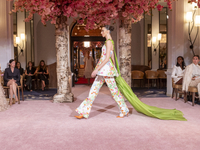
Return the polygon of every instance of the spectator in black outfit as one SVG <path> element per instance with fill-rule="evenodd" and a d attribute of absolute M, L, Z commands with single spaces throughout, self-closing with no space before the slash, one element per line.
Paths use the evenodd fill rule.
<path fill-rule="evenodd" d="M 15 99 L 16 103 L 18 100 L 17 93 L 16 95 L 17 86 L 20 85 L 20 73 L 19 69 L 15 68 L 15 63 L 14 59 L 11 59 L 9 62 L 9 68 L 6 68 L 4 75 L 4 85 L 9 87 L 10 93 L 10 105 L 12 105 L 12 102 L 13 94 L 15 95 Z"/>
<path fill-rule="evenodd" d="M 35 67 L 34 69 L 33 64 L 30 60 L 28 63 L 28 66 L 26 70 L 25 71 L 26 78 L 26 82 L 24 86 L 29 88 L 30 91 L 32 91 L 32 79 L 35 79 Z"/>
<path fill-rule="evenodd" d="M 38 77 L 41 81 L 42 85 L 42 89 L 43 91 L 45 87 L 48 83 L 49 74 L 47 66 L 45 64 L 44 60 L 42 60 L 41 59 L 40 64 L 36 70 L 37 75 L 38 73 Z"/>
<path fill-rule="evenodd" d="M 19 62 L 16 63 L 16 68 L 19 69 L 20 73 L 20 75 L 23 75 L 24 74 L 24 70 L 21 66 L 21 63 Z"/>

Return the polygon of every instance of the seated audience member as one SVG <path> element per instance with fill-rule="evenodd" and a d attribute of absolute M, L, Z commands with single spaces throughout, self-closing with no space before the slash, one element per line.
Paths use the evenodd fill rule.
<path fill-rule="evenodd" d="M 20 73 L 20 75 L 23 75 L 24 74 L 24 70 L 21 66 L 21 63 L 19 62 L 16 63 L 16 68 L 19 69 Z"/>
<path fill-rule="evenodd" d="M 14 59 L 11 59 L 9 62 L 9 68 L 6 68 L 4 74 L 4 85 L 9 87 L 10 93 L 10 105 L 12 105 L 12 103 L 13 93 L 15 96 L 15 101 L 18 101 L 18 98 L 16 93 L 17 89 L 17 86 L 20 85 L 20 73 L 19 69 L 15 68 L 15 63 Z"/>
<path fill-rule="evenodd" d="M 199 61 L 199 55 L 194 55 L 193 58 L 193 63 L 187 66 L 185 70 L 183 81 L 183 83 L 182 90 L 187 92 L 188 91 L 188 87 L 190 86 L 199 88 L 198 89 L 198 93 L 200 97 L 200 66 L 198 65 Z"/>
<path fill-rule="evenodd" d="M 28 87 L 29 90 L 32 91 L 32 79 L 36 78 L 35 77 L 35 67 L 34 69 L 33 64 L 30 60 L 28 63 L 28 66 L 26 70 L 25 71 L 26 78 L 26 82 L 24 86 L 27 87 Z"/>
<path fill-rule="evenodd" d="M 41 60 L 39 65 L 37 69 L 36 70 L 37 75 L 38 73 L 38 77 L 41 81 L 42 85 L 42 89 L 43 91 L 45 87 L 48 83 L 48 79 L 49 75 L 48 68 L 45 64 L 44 60 Z"/>
<path fill-rule="evenodd" d="M 174 79 L 174 83 L 177 84 L 182 85 L 184 72 L 185 70 L 186 64 L 185 66 L 184 58 L 182 56 L 178 56 L 177 58 L 177 62 L 176 66 L 175 64 L 173 68 L 171 77 Z"/>

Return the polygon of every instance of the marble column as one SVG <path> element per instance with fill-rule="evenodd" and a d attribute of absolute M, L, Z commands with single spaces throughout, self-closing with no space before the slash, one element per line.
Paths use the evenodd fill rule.
<path fill-rule="evenodd" d="M 121 75 L 130 87 L 131 87 L 131 23 L 121 23 L 121 25 L 119 27 L 119 58 Z"/>
<path fill-rule="evenodd" d="M 56 42 L 55 47 L 56 45 L 57 59 L 57 93 L 58 94 L 54 95 L 53 99 L 55 103 L 58 102 L 73 102 L 74 98 L 72 93 L 71 92 L 71 83 L 70 85 L 71 79 L 71 74 L 69 60 L 68 62 L 69 56 L 69 49 L 68 44 L 69 42 L 68 37 L 69 39 L 68 33 L 69 35 L 69 29 L 66 23 L 67 21 L 65 17 L 61 17 L 60 20 L 57 21 L 55 34 L 56 38 Z"/>

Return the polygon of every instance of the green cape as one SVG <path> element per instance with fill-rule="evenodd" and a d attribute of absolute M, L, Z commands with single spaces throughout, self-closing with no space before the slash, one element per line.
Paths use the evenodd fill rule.
<path fill-rule="evenodd" d="M 178 120 L 185 121 L 187 120 L 183 117 L 183 113 L 181 111 L 174 109 L 165 109 L 152 106 L 150 106 L 140 101 L 136 95 L 135 95 L 130 87 L 126 82 L 121 76 L 121 74 L 119 68 L 118 61 L 116 55 L 115 49 L 114 48 L 114 44 L 113 40 L 108 39 L 111 41 L 112 41 L 114 54 L 115 56 L 116 65 L 119 76 L 115 78 L 117 86 L 120 91 L 129 102 L 135 109 L 137 111 L 146 115 L 150 117 L 152 117 L 164 120 Z M 112 63 L 112 59 L 110 58 L 111 63 Z"/>

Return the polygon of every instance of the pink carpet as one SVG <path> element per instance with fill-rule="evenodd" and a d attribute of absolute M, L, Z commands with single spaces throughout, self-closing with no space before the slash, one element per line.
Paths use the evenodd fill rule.
<path fill-rule="evenodd" d="M 183 112 L 188 121 L 167 121 L 148 117 L 138 113 L 134 110 L 128 102 L 127 103 L 132 113 L 128 117 L 121 119 L 115 117 L 118 115 L 118 109 L 116 104 L 112 98 L 106 85 L 102 88 L 99 95 L 94 103 L 89 119 L 78 120 L 73 116 L 76 115 L 75 108 L 79 106 L 83 99 L 88 95 L 89 86 L 79 85 L 72 89 L 77 101 L 73 103 L 59 103 L 55 104 L 50 101 L 27 101 L 23 102 L 19 105 L 15 104 L 8 110 L 0 113 L 0 149 L 3 150 L 200 150 L 200 106 L 196 104 L 193 108 L 190 103 L 185 103 L 181 100 L 176 101 L 169 98 L 148 98 L 142 99 L 145 103 L 159 107 L 170 108 L 177 108 Z"/>

